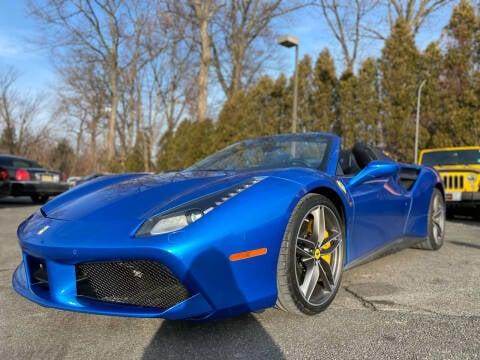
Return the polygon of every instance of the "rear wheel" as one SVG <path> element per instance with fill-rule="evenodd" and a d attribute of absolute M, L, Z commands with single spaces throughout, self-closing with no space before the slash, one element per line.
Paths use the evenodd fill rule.
<path fill-rule="evenodd" d="M 443 245 L 445 232 L 445 219 L 446 215 L 445 206 L 445 201 L 442 194 L 439 189 L 435 188 L 432 194 L 429 208 L 428 217 L 428 236 L 426 240 L 416 245 L 417 248 L 431 250 L 437 250 Z"/>
<path fill-rule="evenodd" d="M 277 269 L 277 282 L 278 290 L 277 307 L 287 311 L 307 315 L 313 315 L 325 310 L 333 300 L 339 287 L 343 270 L 345 248 L 343 222 L 334 204 L 326 196 L 315 194 L 307 194 L 299 203 L 293 212 L 287 227 L 281 247 Z"/>
<path fill-rule="evenodd" d="M 44 204 L 48 201 L 49 197 L 48 195 L 43 195 L 35 194 L 30 196 L 32 201 L 37 204 Z"/>

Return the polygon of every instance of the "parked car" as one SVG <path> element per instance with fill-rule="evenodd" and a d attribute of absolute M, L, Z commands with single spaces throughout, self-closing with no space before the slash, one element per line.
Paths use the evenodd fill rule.
<path fill-rule="evenodd" d="M 24 158 L 12 155 L 4 154 L 0 154 L 0 167 L 4 168 L 8 173 L 10 188 L 8 195 L 16 197 L 25 196 L 29 196 L 34 203 L 44 204 L 51 196 L 57 195 L 69 189 L 69 185 L 66 182 L 65 176 L 59 171 L 47 169 L 34 161 Z"/>
<path fill-rule="evenodd" d="M 74 176 L 67 179 L 68 185 L 69 183 L 70 188 L 77 186 L 89 181 L 105 176 L 110 175 L 109 173 L 93 173 L 88 175 L 82 176 Z"/>
<path fill-rule="evenodd" d="M 231 316 L 275 306 L 280 309 L 303 315 L 314 315 L 326 309 L 337 293 L 344 270 L 399 249 L 412 246 L 434 250 L 442 247 L 444 236 L 444 191 L 441 179 L 433 168 L 398 163 L 369 146 L 355 146 L 341 151 L 341 139 L 333 134 L 304 133 L 278 135 L 237 143 L 182 171 L 159 174 L 120 174 L 103 177 L 74 188 L 49 202 L 22 223 L 17 232 L 23 257 L 13 276 L 13 287 L 21 295 L 39 304 L 56 308 L 97 314 L 203 320 Z"/>
<path fill-rule="evenodd" d="M 101 177 L 109 175 L 108 173 L 93 173 L 82 177 L 76 181 L 75 186 L 77 186 L 84 183 Z"/>
<path fill-rule="evenodd" d="M 70 187 L 73 187 L 77 185 L 77 182 L 82 178 L 79 176 L 72 176 L 68 178 L 66 179 L 68 180 L 66 180 Z"/>
<path fill-rule="evenodd" d="M 4 197 L 9 195 L 10 191 L 10 187 L 9 174 L 7 170 L 1 167 L 0 168 L 0 198 Z"/>
<path fill-rule="evenodd" d="M 433 166 L 439 173 L 443 180 L 445 189 L 447 209 L 449 216 L 458 211 L 466 211 L 476 218 L 480 219 L 480 146 L 467 146 L 463 147 L 449 147 L 434 149 L 425 149 L 420 152 L 419 163 L 423 165 Z"/>

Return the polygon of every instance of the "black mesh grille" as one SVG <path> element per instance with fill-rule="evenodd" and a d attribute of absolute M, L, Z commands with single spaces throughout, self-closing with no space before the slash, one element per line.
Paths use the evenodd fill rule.
<path fill-rule="evenodd" d="M 190 297 L 189 293 L 171 272 L 168 268 L 156 262 L 144 260 L 137 261 L 123 261 L 88 263 L 79 264 L 76 266 L 77 296 L 108 302 L 146 307 L 167 309 Z"/>

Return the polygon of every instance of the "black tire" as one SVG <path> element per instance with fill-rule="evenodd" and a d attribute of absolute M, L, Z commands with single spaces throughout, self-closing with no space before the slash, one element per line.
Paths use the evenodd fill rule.
<path fill-rule="evenodd" d="M 281 246 L 277 268 L 277 284 L 278 290 L 277 307 L 288 312 L 304 315 L 315 315 L 326 309 L 336 296 L 341 281 L 345 256 L 344 233 L 344 222 L 334 204 L 326 196 L 315 194 L 307 194 L 297 205 L 290 218 Z"/>
<path fill-rule="evenodd" d="M 429 207 L 428 216 L 428 236 L 426 240 L 416 245 L 415 247 L 420 249 L 431 250 L 437 250 L 442 247 L 444 242 L 445 228 L 445 220 L 446 216 L 445 203 L 444 197 L 439 189 L 435 188 L 432 194 Z"/>
<path fill-rule="evenodd" d="M 477 206 L 472 209 L 473 215 L 474 216 L 472 216 L 474 220 L 479 221 L 480 221 L 480 207 L 478 206 Z"/>
<path fill-rule="evenodd" d="M 36 204 L 44 204 L 48 201 L 49 197 L 48 195 L 43 195 L 35 194 L 30 196 L 31 200 Z"/>

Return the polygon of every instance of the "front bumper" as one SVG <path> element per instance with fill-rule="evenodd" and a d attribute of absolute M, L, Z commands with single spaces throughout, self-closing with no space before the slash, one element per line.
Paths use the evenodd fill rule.
<path fill-rule="evenodd" d="M 458 192 L 446 191 L 445 198 L 446 196 L 446 202 L 447 206 L 452 207 L 473 207 L 480 206 L 480 192 Z"/>
<path fill-rule="evenodd" d="M 30 181 L 12 181 L 11 186 L 10 195 L 16 197 L 20 196 L 43 195 L 54 196 L 62 193 L 66 191 L 70 188 L 69 184 L 65 182 L 52 182 Z"/>
<path fill-rule="evenodd" d="M 43 306 L 72 311 L 104 315 L 135 317 L 160 317 L 168 319 L 178 319 L 193 318 L 201 316 L 207 319 L 210 313 L 214 310 L 201 294 L 195 294 L 188 299 L 175 305 L 168 309 L 163 309 L 131 306 L 122 304 L 110 304 L 110 303 L 78 298 L 76 292 L 76 288 L 67 282 L 64 286 L 50 282 L 50 289 L 48 290 L 32 285 L 27 276 L 28 271 L 25 267 L 25 260 L 17 268 L 14 273 L 12 280 L 12 284 L 17 293 L 30 300 Z M 62 264 L 56 264 L 49 262 L 50 268 L 62 269 Z"/>
<path fill-rule="evenodd" d="M 8 196 L 10 193 L 10 182 L 8 181 L 0 181 L 0 198 L 6 196 Z"/>
<path fill-rule="evenodd" d="M 167 319 L 187 319 L 200 320 L 237 315 L 273 306 L 276 300 L 276 264 L 278 257 L 278 249 L 268 245 L 270 251 L 265 255 L 240 261 L 230 262 L 229 254 L 249 250 L 258 245 L 258 237 L 249 237 L 248 232 L 226 233 L 217 231 L 207 222 L 197 221 L 184 231 L 152 237 L 136 238 L 130 235 L 137 221 L 109 221 L 108 225 L 82 221 L 65 221 L 45 218 L 38 212 L 19 227 L 18 234 L 23 260 L 14 273 L 12 281 L 14 289 L 21 295 L 38 304 L 59 309 L 95 314 L 136 317 L 159 317 Z M 78 267 L 82 264 L 112 262 L 116 261 L 151 261 L 166 267 L 188 292 L 184 299 L 165 308 L 105 300 L 105 296 L 97 300 L 79 293 Z M 45 263 L 49 286 L 43 286 L 35 281 L 33 263 Z M 283 225 L 267 223 L 261 233 L 276 236 L 283 234 Z M 277 234 L 271 229 L 279 229 Z"/>

